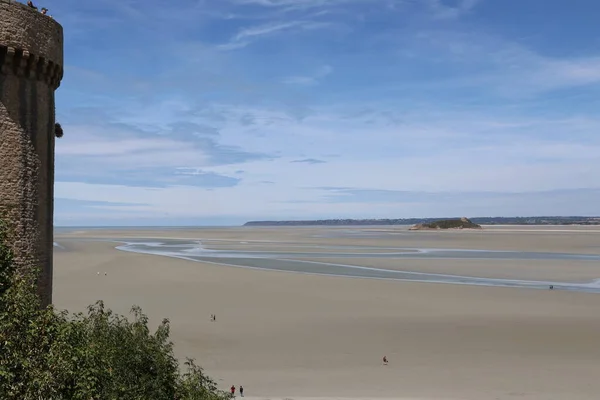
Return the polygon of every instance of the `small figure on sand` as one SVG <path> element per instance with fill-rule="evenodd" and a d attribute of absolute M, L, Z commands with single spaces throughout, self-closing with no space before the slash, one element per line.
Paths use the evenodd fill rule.
<path fill-rule="evenodd" d="M 239 390 L 240 396 L 243 397 L 244 397 L 244 390 L 243 386 L 240 385 Z"/>
<path fill-rule="evenodd" d="M 234 385 L 232 385 L 230 389 L 232 397 L 233 396 L 235 396 L 235 391 L 236 389 Z"/>
<path fill-rule="evenodd" d="M 215 314 L 211 314 L 211 318 L 210 316 L 212 322 L 215 322 L 216 320 L 216 316 Z"/>
<path fill-rule="evenodd" d="M 388 360 L 386 356 L 384 356 L 383 359 L 383 363 L 384 365 L 388 365 Z"/>
<path fill-rule="evenodd" d="M 554 288 L 553 284 L 552 286 L 551 284 L 549 287 L 550 290 L 553 290 Z"/>

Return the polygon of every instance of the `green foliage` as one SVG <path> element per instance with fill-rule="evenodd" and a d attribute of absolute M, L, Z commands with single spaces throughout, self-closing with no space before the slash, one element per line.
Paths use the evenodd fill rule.
<path fill-rule="evenodd" d="M 7 227 L 1 218 L 0 221 L 0 297 L 7 290 L 14 272 L 14 266 L 13 261 L 12 254 L 6 246 L 2 246 L 2 242 L 7 235 Z"/>
<path fill-rule="evenodd" d="M 465 218 L 463 219 L 441 220 L 423 224 L 424 228 L 435 229 L 449 229 L 464 228 L 477 229 L 482 227 Z"/>
<path fill-rule="evenodd" d="M 169 321 L 164 319 L 155 332 L 151 333 L 148 327 L 148 320 L 139 307 L 132 307 L 132 321 L 106 310 L 102 301 L 88 307 L 87 315 L 82 313 L 71 315 L 67 312 L 58 313 L 51 306 L 43 309 L 36 291 L 36 271 L 14 273 L 10 252 L 2 244 L 6 230 L 0 224 L 0 283 L 9 282 L 0 294 L 0 399 L 7 400 L 15 399 L 24 400 L 34 399 L 115 400 L 175 399 L 186 400 L 223 400 L 231 398 L 229 394 L 217 389 L 216 384 L 189 358 L 185 364 L 187 370 L 180 374 L 179 365 L 173 354 L 173 346 L 169 339 Z"/>

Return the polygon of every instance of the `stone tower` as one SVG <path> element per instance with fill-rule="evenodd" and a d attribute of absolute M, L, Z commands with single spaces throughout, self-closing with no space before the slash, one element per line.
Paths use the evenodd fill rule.
<path fill-rule="evenodd" d="M 38 283 L 43 305 L 52 303 L 53 209 L 54 181 L 55 109 L 54 91 L 58 88 L 63 75 L 63 33 L 61 25 L 51 18 L 30 7 L 12 0 L 0 0 L 0 213 L 4 214 L 10 230 L 9 244 L 12 248 L 17 266 L 21 268 L 41 267 L 42 273 Z"/>

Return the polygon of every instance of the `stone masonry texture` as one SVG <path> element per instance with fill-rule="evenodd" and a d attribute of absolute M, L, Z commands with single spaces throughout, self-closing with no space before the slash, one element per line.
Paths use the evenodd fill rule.
<path fill-rule="evenodd" d="M 39 12 L 13 0 L 0 0 L 0 214 L 9 224 L 9 243 L 14 253 L 16 262 L 20 270 L 31 268 L 41 268 L 41 274 L 37 283 L 44 307 L 52 302 L 53 242 L 54 149 L 55 143 L 54 129 L 55 119 L 54 93 L 60 84 L 63 74 L 63 32 L 60 24 Z"/>

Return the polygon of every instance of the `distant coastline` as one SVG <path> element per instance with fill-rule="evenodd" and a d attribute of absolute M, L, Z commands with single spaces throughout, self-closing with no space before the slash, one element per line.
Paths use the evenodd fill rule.
<path fill-rule="evenodd" d="M 441 218 L 409 218 L 387 219 L 334 219 L 312 220 L 292 220 L 270 221 L 250 221 L 245 223 L 244 226 L 355 226 L 378 225 L 410 225 L 431 223 L 439 220 L 460 219 L 460 217 L 443 217 Z M 538 217 L 475 217 L 469 219 L 474 223 L 481 225 L 600 225 L 600 217 L 564 216 L 542 216 Z"/>

